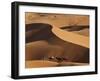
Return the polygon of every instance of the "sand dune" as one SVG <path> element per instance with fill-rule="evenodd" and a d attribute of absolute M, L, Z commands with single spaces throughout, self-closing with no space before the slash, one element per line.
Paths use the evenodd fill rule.
<path fill-rule="evenodd" d="M 44 26 L 43 29 L 41 29 L 41 32 L 40 29 L 41 27 L 39 29 L 38 27 L 39 25 L 42 25 L 40 26 L 44 25 L 46 24 L 43 24 L 43 23 L 38 25 L 38 23 L 37 24 L 38 26 L 36 26 L 36 23 L 35 26 L 38 28 L 35 28 L 34 29 L 34 23 L 33 26 L 33 30 L 36 31 L 34 30 L 39 30 L 40 32 L 32 32 L 32 37 L 30 36 L 25 38 L 27 39 L 31 39 L 29 40 L 25 40 L 29 43 L 26 43 L 26 49 L 25 47 L 26 53 L 26 60 L 37 60 L 37 59 L 39 60 L 53 56 L 61 57 L 65 57 L 72 61 L 79 62 L 89 62 L 89 49 L 73 43 L 70 43 L 68 40 L 68 42 L 61 39 L 57 36 L 51 31 L 51 27 L 46 27 Z M 66 37 L 71 37 L 69 36 L 71 34 L 69 32 L 69 35 L 67 34 Z M 72 36 L 75 34 L 71 33 Z M 76 42 L 79 41 L 78 39 Z M 75 39 L 78 37 L 74 38 Z M 65 30 L 64 32 L 66 32 Z M 47 26 L 47 23 L 46 25 Z M 26 33 L 27 35 L 27 32 Z"/>
<path fill-rule="evenodd" d="M 30 24 L 26 24 L 26 35 L 25 33 L 26 37 L 26 43 L 40 40 L 47 40 L 47 39 L 52 37 L 53 35 L 52 30 L 51 32 L 52 26 L 51 25 L 42 23 L 34 23 Z"/>
<path fill-rule="evenodd" d="M 33 42 L 26 44 L 26 50 L 25 48 L 26 52 L 26 60 L 32 60 L 43 59 L 50 56 L 61 56 L 62 55 L 64 51 L 63 48 L 58 45 L 50 45 L 47 41 L 43 40 L 39 41 Z"/>
<path fill-rule="evenodd" d="M 61 29 L 71 32 L 72 32 L 85 36 L 89 37 L 89 26 L 88 25 L 84 25 L 76 26 L 78 25 L 74 26 L 75 25 L 71 26 L 67 26 L 61 27 Z"/>
<path fill-rule="evenodd" d="M 52 30 L 53 33 L 58 37 L 65 41 L 71 42 L 72 43 L 77 44 L 81 46 L 83 46 L 89 48 L 89 37 L 84 36 L 76 34 L 75 33 L 62 30 L 56 27 L 53 27 Z"/>
<path fill-rule="evenodd" d="M 48 24 L 38 23 L 32 23 L 34 24 L 30 24 L 26 25 L 26 44 L 28 42 L 40 40 L 44 40 L 51 37 L 55 35 L 61 39 L 65 41 L 71 42 L 72 43 L 77 44 L 81 46 L 83 46 L 89 48 L 89 37 L 84 36 L 71 32 L 66 31 L 56 27 L 54 27 Z"/>
<path fill-rule="evenodd" d="M 68 43 L 64 43 L 57 41 L 59 42 L 55 42 L 57 43 L 53 45 L 51 44 L 49 44 L 45 41 L 36 41 L 38 42 L 33 42 L 29 44 L 26 44 L 26 60 L 37 60 L 38 59 L 39 60 L 53 56 L 60 57 L 65 57 L 69 59 L 70 61 L 81 62 L 81 63 L 84 62 L 89 62 L 89 55 L 88 51 L 90 51 L 86 48 L 85 48 L 75 45 L 71 44 L 67 42 Z M 54 41 L 53 42 L 54 44 Z M 56 45 L 57 44 L 59 45 Z"/>
<path fill-rule="evenodd" d="M 25 15 L 26 31 L 26 35 L 25 56 L 25 62 L 26 68 L 48 67 L 67 66 L 88 65 L 89 63 L 89 16 L 82 15 L 62 14 L 56 14 L 34 13 L 30 13 L 26 12 Z M 52 57 L 68 58 L 68 61 L 64 61 L 60 63 L 56 61 L 52 60 L 50 60 L 47 58 L 54 56 Z M 65 27 L 65 29 L 62 28 Z"/>

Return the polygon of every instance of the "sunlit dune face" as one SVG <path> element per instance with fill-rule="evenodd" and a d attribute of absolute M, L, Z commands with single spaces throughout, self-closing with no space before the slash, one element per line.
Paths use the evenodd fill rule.
<path fill-rule="evenodd" d="M 26 29 L 25 36 L 26 36 L 25 38 L 26 42 L 25 47 L 25 54 L 26 68 L 43 67 L 47 67 L 65 66 L 63 65 L 68 66 L 68 65 L 70 66 L 72 62 L 72 65 L 85 65 L 79 63 L 86 63 L 86 65 L 89 64 L 89 16 L 87 15 L 82 15 L 64 14 L 58 14 L 40 13 L 36 13 L 26 12 L 25 15 L 25 24 Z M 62 64 L 59 64 L 60 63 Z M 37 66 L 34 66 L 35 65 Z"/>

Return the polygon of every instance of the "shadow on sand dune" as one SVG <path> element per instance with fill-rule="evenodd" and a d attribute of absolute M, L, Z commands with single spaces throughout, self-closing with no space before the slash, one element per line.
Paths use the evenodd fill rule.
<path fill-rule="evenodd" d="M 25 56 L 26 61 L 33 60 L 48 60 L 48 57 L 53 57 L 51 56 L 58 57 L 63 57 L 68 58 L 69 61 L 74 62 L 85 63 L 89 63 L 89 49 L 75 44 L 67 42 L 68 41 L 63 41 L 63 40 L 59 38 L 51 31 L 52 27 L 51 25 L 43 23 L 33 23 L 31 24 L 26 24 L 26 49 L 25 47 L 26 53 L 25 52 L 26 56 L 26 58 Z"/>

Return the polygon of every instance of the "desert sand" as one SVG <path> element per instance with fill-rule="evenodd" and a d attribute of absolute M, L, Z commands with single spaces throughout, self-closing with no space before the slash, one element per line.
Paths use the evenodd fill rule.
<path fill-rule="evenodd" d="M 84 66 L 89 65 L 87 63 L 83 63 L 71 62 L 63 62 L 59 63 L 51 61 L 43 60 L 34 60 L 36 61 L 33 60 L 31 61 L 26 61 L 25 67 L 28 68 L 39 68 L 48 67 L 52 67 L 65 66 Z"/>
<path fill-rule="evenodd" d="M 29 13 L 27 12 L 25 16 L 26 30 L 26 39 L 25 56 L 25 62 L 26 68 L 43 67 L 49 67 L 64 66 L 81 65 L 88 65 L 89 63 L 89 18 L 88 16 L 80 15 L 67 15 L 51 14 Z M 64 58 L 62 57 L 68 58 L 68 61 L 65 61 L 59 64 L 58 62 L 50 60 L 48 58 L 53 56 L 55 57 L 59 57 Z M 65 27 L 64 29 L 62 28 Z"/>
<path fill-rule="evenodd" d="M 28 68 L 32 68 L 45 67 L 53 67 L 57 65 L 59 63 L 50 61 L 42 60 L 33 60 L 31 61 L 26 61 L 25 67 Z"/>

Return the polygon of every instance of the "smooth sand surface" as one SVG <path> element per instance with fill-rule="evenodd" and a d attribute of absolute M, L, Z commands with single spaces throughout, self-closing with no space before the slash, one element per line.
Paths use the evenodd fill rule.
<path fill-rule="evenodd" d="M 66 31 L 58 28 L 57 27 L 53 27 L 52 30 L 53 33 L 58 37 L 65 41 L 69 42 L 82 46 L 89 48 L 89 37 L 84 36 L 71 32 Z"/>
<path fill-rule="evenodd" d="M 88 63 L 84 63 L 72 62 L 62 62 L 57 66 L 78 66 L 89 65 Z"/>
<path fill-rule="evenodd" d="M 48 41 L 40 40 L 42 41 L 38 41 L 29 43 L 26 44 L 26 50 L 25 48 L 26 54 L 26 60 L 33 60 L 31 59 L 35 60 L 38 59 L 42 59 L 46 58 L 50 56 L 61 56 L 62 55 L 64 50 L 63 49 L 63 48 L 58 45 L 52 45 L 47 42 Z"/>
<path fill-rule="evenodd" d="M 59 63 L 50 61 L 40 60 L 35 60 L 33 61 L 26 61 L 25 64 L 26 69 L 27 68 L 31 68 L 44 67 L 52 67 L 57 65 Z"/>
<path fill-rule="evenodd" d="M 84 63 L 70 62 L 64 62 L 58 63 L 53 61 L 41 60 L 33 60 L 29 61 L 26 61 L 25 63 L 25 67 L 28 68 L 34 68 L 47 67 L 51 67 L 64 66 L 79 66 L 88 65 L 88 63 Z"/>

